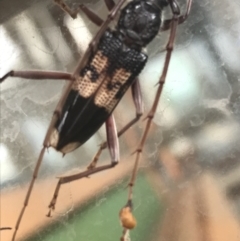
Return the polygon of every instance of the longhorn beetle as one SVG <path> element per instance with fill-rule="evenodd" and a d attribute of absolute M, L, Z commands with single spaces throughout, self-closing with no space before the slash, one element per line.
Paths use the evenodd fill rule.
<path fill-rule="evenodd" d="M 166 46 L 166 56 L 154 101 L 146 118 L 147 122 L 140 143 L 135 152 L 136 157 L 131 177 L 129 183 L 129 192 L 126 206 L 120 212 L 120 219 L 124 229 L 122 239 L 124 239 L 128 230 L 134 228 L 136 222 L 132 214 L 132 194 L 140 157 L 146 139 L 160 98 L 167 73 L 175 39 L 177 26 L 186 20 L 190 12 L 192 0 L 187 0 L 185 13 L 181 15 L 178 0 L 133 0 L 123 6 L 126 0 L 120 0 L 116 3 L 112 0 L 104 0 L 106 5 L 110 12 L 105 21 L 81 3 L 76 10 L 72 10 L 61 0 L 53 0 L 74 19 L 81 10 L 95 24 L 100 27 L 73 73 L 45 71 L 18 71 L 12 70 L 3 76 L 0 80 L 2 82 L 9 77 L 19 77 L 29 79 L 63 79 L 69 82 L 55 110 L 43 143 L 43 147 L 39 155 L 22 209 L 18 217 L 12 239 L 14 241 L 27 205 L 29 201 L 34 183 L 37 177 L 44 154 L 47 148 L 51 147 L 64 154 L 71 152 L 83 144 L 105 123 L 106 125 L 107 141 L 101 144 L 98 151 L 85 171 L 73 175 L 61 177 L 58 182 L 52 199 L 49 205 L 49 217 L 55 207 L 59 191 L 62 184 L 74 181 L 114 167 L 119 162 L 119 149 L 118 138 L 135 123 L 139 120 L 143 111 L 142 98 L 138 76 L 146 64 L 148 56 L 143 49 L 152 41 L 159 32 L 170 30 L 168 42 Z M 117 133 L 113 111 L 127 90 L 131 86 L 133 98 L 136 109 L 136 116 Z M 97 162 L 102 150 L 108 147 L 111 158 L 111 164 L 97 166 Z M 166 7 L 170 8 L 172 15 L 171 19 L 162 20 L 162 12 Z M 117 16 L 119 11 L 120 15 L 116 26 L 112 30 L 108 26 Z"/>

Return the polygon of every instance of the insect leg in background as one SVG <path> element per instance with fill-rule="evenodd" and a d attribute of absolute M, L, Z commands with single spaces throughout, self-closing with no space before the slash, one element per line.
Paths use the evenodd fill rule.
<path fill-rule="evenodd" d="M 173 15 L 172 19 L 165 20 L 162 25 L 160 31 L 164 31 L 170 29 L 170 33 L 167 45 L 166 46 L 166 55 L 162 72 L 158 82 L 158 86 L 152 106 L 145 119 L 147 120 L 144 131 L 139 144 L 135 152 L 135 162 L 131 177 L 128 185 L 129 189 L 128 198 L 126 206 L 120 211 L 120 220 L 126 219 L 129 214 L 131 220 L 131 212 L 126 212 L 126 210 L 131 210 L 133 194 L 133 187 L 135 183 L 140 159 L 147 136 L 149 132 L 152 121 L 156 112 L 166 78 L 173 49 L 176 36 L 176 32 L 178 24 L 183 23 L 187 18 L 190 12 L 191 7 L 192 3 L 192 0 L 187 0 L 187 9 L 185 15 L 180 15 L 180 8 L 177 0 L 168 0 Z M 121 240 L 125 240 L 125 236 L 127 235 L 127 229 L 125 228 L 122 235 Z"/>
<path fill-rule="evenodd" d="M 13 228 L 9 227 L 2 227 L 1 226 L 0 231 L 5 230 L 11 230 Z"/>

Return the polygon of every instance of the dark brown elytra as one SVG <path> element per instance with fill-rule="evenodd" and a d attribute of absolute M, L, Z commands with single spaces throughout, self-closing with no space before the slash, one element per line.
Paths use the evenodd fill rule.
<path fill-rule="evenodd" d="M 43 143 L 43 147 L 39 155 L 22 209 L 18 217 L 12 239 L 14 241 L 16 237 L 21 221 L 30 198 L 33 186 L 38 174 L 44 154 L 47 148 L 52 147 L 64 154 L 74 150 L 83 144 L 105 123 L 107 135 L 107 141 L 101 144 L 99 149 L 85 171 L 77 174 L 60 178 L 49 206 L 49 211 L 47 216 L 51 216 L 51 212 L 55 209 L 58 194 L 62 184 L 71 182 L 114 167 L 119 162 L 119 149 L 118 138 L 134 124 L 139 120 L 142 115 L 143 109 L 142 98 L 138 76 L 147 61 L 147 56 L 142 49 L 150 43 L 160 31 L 170 30 L 169 38 L 166 47 L 166 55 L 162 73 L 159 79 L 157 90 L 152 106 L 146 117 L 146 125 L 139 144 L 136 149 L 134 166 L 128 187 L 129 191 L 126 205 L 120 212 L 120 219 L 124 229 L 121 239 L 125 240 L 127 231 L 135 227 L 136 221 L 132 213 L 132 202 L 133 188 L 136 178 L 139 160 L 155 113 L 158 105 L 167 74 L 176 34 L 177 26 L 186 20 L 190 12 L 192 0 L 186 0 L 186 12 L 181 16 L 178 0 L 133 0 L 123 7 L 126 0 L 120 0 L 116 3 L 112 0 L 104 0 L 110 13 L 105 21 L 98 16 L 84 5 L 80 4 L 77 9 L 72 10 L 61 0 L 54 0 L 61 8 L 73 18 L 76 18 L 79 11 L 83 11 L 93 23 L 100 27 L 97 33 L 90 43 L 81 60 L 73 73 L 45 71 L 17 71 L 13 70 L 4 75 L 0 80 L 2 82 L 9 77 L 19 77 L 27 79 L 63 79 L 70 82 L 57 105 Z M 112 113 L 126 91 L 130 86 L 132 90 L 133 99 L 136 109 L 136 116 L 117 133 L 114 117 Z M 108 147 L 111 158 L 111 164 L 96 166 L 102 150 Z M 170 8 L 172 15 L 171 19 L 162 20 L 162 12 L 166 7 Z M 108 29 L 109 24 L 116 18 L 118 11 L 122 11 L 115 29 Z"/>

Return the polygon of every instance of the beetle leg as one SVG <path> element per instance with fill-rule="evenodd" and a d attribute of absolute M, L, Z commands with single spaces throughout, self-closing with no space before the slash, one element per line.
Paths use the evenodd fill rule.
<path fill-rule="evenodd" d="M 67 13 L 74 19 L 76 18 L 79 11 L 82 10 L 92 22 L 98 26 L 102 26 L 101 25 L 103 22 L 103 20 L 97 15 L 89 9 L 83 4 L 80 4 L 77 8 L 72 10 L 63 0 L 53 0 L 63 11 Z M 112 0 L 104 0 L 107 7 L 109 11 L 111 11 L 115 5 L 114 1 Z"/>
<path fill-rule="evenodd" d="M 83 172 L 73 175 L 62 177 L 59 180 L 55 190 L 54 193 L 53 197 L 48 207 L 49 207 L 49 211 L 47 215 L 47 217 L 51 217 L 51 213 L 55 208 L 56 203 L 59 191 L 62 184 L 68 183 L 73 181 L 78 180 L 82 178 L 85 178 L 91 175 L 114 167 L 117 163 L 112 162 L 112 163 L 97 167 L 93 169 L 87 170 Z"/>
<path fill-rule="evenodd" d="M 39 171 L 40 166 L 42 162 L 43 157 L 46 150 L 47 146 L 46 147 L 44 143 L 44 145 L 42 149 L 38 158 L 37 164 L 35 166 L 34 173 L 33 171 L 32 179 L 29 186 L 23 205 L 23 206 L 19 215 L 17 221 L 15 225 L 15 229 L 12 237 L 12 241 L 14 241 L 18 230 L 23 216 L 26 208 L 28 205 L 29 200 L 31 195 L 32 190 Z"/>
<path fill-rule="evenodd" d="M 119 146 L 117 132 L 115 122 L 113 115 L 110 115 L 106 122 L 107 142 L 111 157 L 111 163 L 106 165 L 98 166 L 100 167 L 95 167 L 79 173 L 73 175 L 62 177 L 60 177 L 60 178 L 57 185 L 52 199 L 49 205 L 49 211 L 47 215 L 49 218 L 51 215 L 51 210 L 52 212 L 55 208 L 55 207 L 60 189 L 61 185 L 67 183 L 84 178 L 85 178 L 91 175 L 102 171 L 108 169 L 113 168 L 119 161 Z"/>
<path fill-rule="evenodd" d="M 188 0 L 187 5 L 186 11 L 184 15 L 180 15 L 179 17 L 178 24 L 182 24 L 187 19 L 189 15 L 192 3 L 192 0 Z M 171 27 L 171 25 L 172 19 L 167 19 L 165 20 L 164 20 L 160 29 L 160 31 L 165 31 L 170 29 Z"/>
<path fill-rule="evenodd" d="M 129 187 L 128 198 L 127 203 L 132 200 L 133 192 L 133 187 L 135 183 L 139 163 L 142 151 L 150 129 L 152 122 L 153 119 L 156 112 L 161 95 L 168 71 L 174 45 L 178 23 L 179 18 L 180 14 L 180 8 L 177 2 L 177 0 L 169 0 L 169 2 L 172 12 L 172 18 L 170 32 L 168 42 L 166 48 L 166 54 L 162 72 L 158 82 L 158 86 L 157 91 L 155 95 L 154 101 L 150 110 L 146 118 L 147 120 L 140 142 L 135 152 L 135 162 L 130 180 L 128 185 Z M 191 0 L 189 0 L 188 4 L 190 8 L 191 6 Z"/>
<path fill-rule="evenodd" d="M 111 158 L 111 162 L 116 164 L 118 163 L 120 158 L 119 152 L 119 148 L 118 135 L 115 120 L 113 115 L 112 113 L 108 119 L 107 118 L 106 125 L 107 143 Z"/>
<path fill-rule="evenodd" d="M 103 21 L 97 14 L 92 11 L 87 7 L 83 4 L 79 4 L 79 6 L 75 9 L 73 10 L 70 8 L 68 6 L 63 0 L 54 0 L 54 1 L 63 11 L 67 13 L 74 19 L 77 17 L 78 12 L 79 12 L 82 10 L 88 18 L 88 19 L 98 26 L 100 27 L 102 25 Z M 114 1 L 112 0 L 105 0 L 105 3 L 109 11 L 111 11 L 115 5 Z"/>
<path fill-rule="evenodd" d="M 13 228 L 9 227 L 1 227 L 0 230 L 11 230 Z"/>
<path fill-rule="evenodd" d="M 112 0 L 104 0 L 107 7 L 109 11 L 111 11 L 115 5 L 114 1 Z"/>
<path fill-rule="evenodd" d="M 117 135 L 119 137 L 124 133 L 131 127 L 140 119 L 144 111 L 141 89 L 138 77 L 136 79 L 131 87 L 133 100 L 136 110 L 136 116 L 130 121 L 119 131 Z M 89 163 L 88 169 L 94 168 L 95 167 L 100 156 L 102 151 L 107 147 L 107 143 L 106 141 L 102 143 L 101 143 L 99 148 L 93 159 L 90 164 Z"/>
<path fill-rule="evenodd" d="M 133 119 L 119 131 L 119 136 L 120 136 L 126 131 L 141 118 L 142 115 L 144 110 L 144 107 L 142 95 L 140 83 L 138 78 L 137 77 L 135 81 L 132 85 L 131 88 L 133 101 L 136 109 L 136 115 L 134 119 Z"/>
<path fill-rule="evenodd" d="M 0 83 L 1 83 L 6 79 L 9 77 L 19 77 L 27 79 L 61 79 L 73 81 L 74 79 L 73 75 L 69 73 L 63 72 L 45 71 L 17 71 L 11 70 L 1 78 L 0 79 Z"/>
<path fill-rule="evenodd" d="M 91 10 L 84 5 L 85 4 L 80 4 L 77 8 L 73 10 L 62 0 L 54 0 L 54 1 L 63 11 L 67 13 L 74 19 L 76 18 L 78 13 L 82 10 L 88 18 L 91 21 L 98 26 L 101 26 L 104 21 L 96 14 Z"/>
<path fill-rule="evenodd" d="M 104 33 L 106 29 L 107 29 L 109 25 L 115 18 L 118 12 L 126 0 L 119 0 L 109 13 L 106 20 L 103 23 L 96 34 L 93 38 L 85 52 L 81 60 L 78 64 L 74 72 L 74 75 L 79 73 L 86 64 L 89 58 L 94 52 L 94 49 L 95 51 L 99 40 Z"/>
<path fill-rule="evenodd" d="M 95 13 L 84 5 L 85 4 L 80 4 L 79 6 L 79 10 L 82 10 L 91 22 L 92 22 L 96 25 L 100 27 L 104 21 Z"/>
<path fill-rule="evenodd" d="M 23 216 L 26 208 L 27 207 L 35 181 L 38 175 L 39 170 L 43 159 L 44 154 L 46 150 L 49 146 L 49 142 L 50 136 L 52 132 L 53 127 L 58 119 L 61 111 L 62 111 L 62 107 L 71 88 L 71 83 L 67 85 L 65 91 L 60 100 L 55 110 L 47 132 L 43 143 L 43 147 L 40 153 L 36 164 L 33 172 L 32 179 L 28 188 L 23 205 L 23 206 L 19 214 L 17 221 L 15 225 L 15 229 L 12 237 L 12 241 L 14 241 L 21 222 Z"/>

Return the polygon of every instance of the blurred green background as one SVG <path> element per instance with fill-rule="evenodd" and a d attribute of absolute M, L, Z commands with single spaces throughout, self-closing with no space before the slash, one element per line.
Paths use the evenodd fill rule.
<path fill-rule="evenodd" d="M 79 208 L 75 208 L 74 212 L 71 212 L 55 223 L 44 230 L 35 233 L 35 235 L 27 239 L 27 241 L 35 241 L 39 240 L 43 241 L 69 241 L 86 240 L 90 241 L 109 240 L 119 240 L 122 233 L 122 228 L 119 221 L 118 214 L 119 210 L 125 205 L 122 201 L 126 199 L 127 189 L 126 190 L 128 178 L 121 183 L 117 185 L 108 192 L 96 197 L 87 204 Z M 159 228 L 159 222 L 163 214 L 163 205 L 159 198 L 150 185 L 145 175 L 141 174 L 138 179 L 134 191 L 134 200 L 133 213 L 137 220 L 137 227 L 129 233 L 132 241 L 141 241 L 153 239 Z"/>

